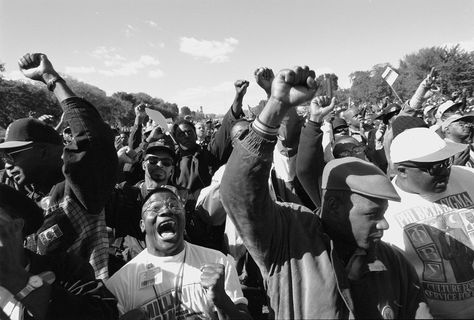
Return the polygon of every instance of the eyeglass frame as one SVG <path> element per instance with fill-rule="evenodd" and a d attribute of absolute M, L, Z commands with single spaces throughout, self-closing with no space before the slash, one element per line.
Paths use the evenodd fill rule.
<path fill-rule="evenodd" d="M 444 160 L 436 162 L 430 163 L 412 162 L 408 162 L 400 163 L 399 166 L 401 166 L 409 168 L 415 168 L 427 173 L 431 176 L 435 176 L 439 175 L 433 170 L 438 170 L 438 174 L 440 169 L 449 170 L 450 170 L 453 164 L 453 158 L 451 157 Z M 430 164 L 429 166 L 417 165 L 418 164 Z M 434 166 L 439 166 L 437 167 Z"/>
<path fill-rule="evenodd" d="M 184 210 L 185 208 L 185 204 L 183 200 L 179 195 L 178 189 L 174 186 L 170 185 L 162 185 L 150 191 L 147 195 L 143 201 L 144 204 L 146 204 L 152 196 L 156 193 L 161 192 L 167 190 L 176 196 L 176 198 L 180 208 L 176 208 L 175 210 Z M 154 211 L 158 213 L 163 209 L 158 210 L 150 210 L 148 205 L 148 207 L 144 210 L 142 208 L 142 215 L 146 213 L 148 211 Z M 162 202 L 171 200 L 173 199 L 169 199 L 165 200 L 161 200 L 158 202 Z M 175 209 L 173 208 L 167 207 L 171 210 Z"/>
<path fill-rule="evenodd" d="M 149 213 L 147 212 L 152 212 L 158 214 L 164 211 L 162 210 L 168 209 L 172 211 L 181 211 L 185 209 L 185 207 L 181 200 L 177 199 L 168 199 L 164 200 L 154 201 L 145 208 L 145 210 L 142 210 L 142 215 Z M 158 202 L 159 206 L 154 204 L 157 204 Z"/>
<path fill-rule="evenodd" d="M 171 158 L 162 158 L 155 155 L 146 155 L 144 161 L 156 166 L 156 164 L 157 166 L 160 162 L 162 166 L 166 167 L 170 167 L 174 166 L 174 160 Z M 162 161 L 166 161 L 164 160 L 169 160 L 171 164 L 167 165 Z M 148 160 L 152 159 L 157 160 L 156 163 L 151 162 Z"/>

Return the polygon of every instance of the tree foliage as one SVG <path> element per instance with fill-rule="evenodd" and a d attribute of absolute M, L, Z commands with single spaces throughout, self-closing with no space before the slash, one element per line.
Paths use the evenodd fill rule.
<path fill-rule="evenodd" d="M 188 106 L 183 106 L 182 108 L 181 106 L 180 112 L 180 116 L 183 117 L 188 115 L 192 115 L 192 112 Z"/>
<path fill-rule="evenodd" d="M 355 71 L 350 75 L 352 83 L 350 93 L 351 100 L 358 104 L 362 103 L 375 104 L 379 103 L 383 98 L 388 96 L 395 100 L 395 97 L 390 88 L 380 76 L 388 65 L 399 73 L 399 76 L 395 82 L 393 87 L 404 102 L 411 97 L 421 82 L 427 75 L 433 66 L 437 69 L 439 76 L 438 84 L 441 90 L 441 94 L 449 96 L 456 90 L 460 90 L 467 88 L 471 93 L 474 86 L 474 52 L 467 52 L 458 46 L 453 47 L 434 47 L 421 49 L 417 52 L 406 55 L 399 63 L 398 69 L 387 63 L 374 65 L 371 70 L 365 71 Z"/>
<path fill-rule="evenodd" d="M 339 106 L 347 107 L 349 103 L 357 105 L 367 104 L 371 106 L 380 105 L 383 98 L 390 96 L 394 102 L 396 98 L 381 76 L 386 67 L 390 66 L 400 74 L 394 84 L 394 88 L 403 101 L 409 100 L 420 83 L 430 71 L 432 67 L 436 67 L 439 72 L 439 85 L 442 94 L 450 96 L 455 90 L 461 90 L 465 88 L 472 93 L 474 86 L 474 51 L 467 52 L 458 46 L 452 47 L 434 47 L 421 49 L 417 52 L 409 54 L 399 61 L 398 67 L 385 63 L 376 64 L 369 70 L 358 70 L 351 73 L 351 89 L 337 90 L 337 76 L 333 74 L 320 75 L 317 79 L 320 89 L 320 94 L 326 94 L 330 82 Z M 193 115 L 189 107 L 183 106 L 180 111 L 176 103 L 170 103 L 142 92 L 137 93 L 117 92 L 110 97 L 101 89 L 70 77 L 64 76 L 72 90 L 79 96 L 83 97 L 95 105 L 102 116 L 111 126 L 131 126 L 135 117 L 134 107 L 141 103 L 145 103 L 151 108 L 159 111 L 167 118 L 175 119 L 179 116 Z M 56 100 L 43 84 L 33 84 L 23 81 L 4 80 L 3 75 L 5 71 L 4 63 L 0 62 L 0 126 L 4 128 L 15 119 L 28 116 L 31 112 L 38 116 L 45 114 L 52 114 L 58 121 L 62 111 Z M 261 101 L 258 107 L 252 109 L 257 111 L 263 107 L 265 101 Z M 205 117 L 199 112 L 194 112 L 194 118 Z"/>
<path fill-rule="evenodd" d="M 34 85 L 25 82 L 5 80 L 0 78 L 0 105 L 2 106 L 0 109 L 0 127 L 6 128 L 11 122 L 19 118 L 28 117 L 31 112 L 39 116 L 46 114 L 54 115 L 58 120 L 61 114 L 61 109 L 58 105 L 57 100 L 53 98 L 44 86 Z"/>

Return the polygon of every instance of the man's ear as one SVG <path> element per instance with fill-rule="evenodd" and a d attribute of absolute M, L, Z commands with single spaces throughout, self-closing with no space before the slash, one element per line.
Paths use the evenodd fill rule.
<path fill-rule="evenodd" d="M 140 222 L 140 228 L 142 233 L 145 233 L 145 225 L 143 219 L 141 219 Z"/>
<path fill-rule="evenodd" d="M 144 159 L 142 162 L 142 168 L 145 172 L 146 170 L 146 164 Z"/>

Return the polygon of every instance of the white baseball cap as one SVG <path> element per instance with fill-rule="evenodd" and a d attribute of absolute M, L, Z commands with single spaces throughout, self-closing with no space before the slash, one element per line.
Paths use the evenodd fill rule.
<path fill-rule="evenodd" d="M 428 128 L 412 128 L 404 131 L 394 138 L 391 145 L 390 150 L 391 159 L 393 163 L 398 163 L 406 161 L 423 162 L 436 162 L 444 160 L 456 154 L 465 150 L 468 146 L 465 144 L 450 142 L 444 140 L 436 133 Z"/>

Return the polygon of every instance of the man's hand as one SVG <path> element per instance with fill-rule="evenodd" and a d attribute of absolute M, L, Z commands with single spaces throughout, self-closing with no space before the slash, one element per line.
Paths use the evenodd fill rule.
<path fill-rule="evenodd" d="M 258 85 L 266 92 L 268 96 L 271 94 L 271 87 L 274 77 L 275 77 L 272 69 L 264 67 L 259 67 L 261 68 L 256 69 L 254 73 L 255 79 Z"/>
<path fill-rule="evenodd" d="M 249 85 L 249 81 L 243 80 L 237 80 L 236 82 L 235 80 L 234 86 L 236 91 L 236 95 L 239 97 L 243 97 L 246 93 L 246 91 Z"/>
<path fill-rule="evenodd" d="M 307 101 L 312 98 L 316 90 L 315 73 L 314 71 L 309 69 L 307 66 L 301 67 L 298 66 L 293 69 L 283 69 L 277 74 L 272 83 L 271 90 L 271 98 L 281 103 L 285 107 L 295 107 Z"/>
<path fill-rule="evenodd" d="M 154 123 L 153 124 L 153 128 L 150 133 L 148 137 L 146 138 L 146 142 L 151 143 L 158 140 L 163 138 L 163 129 L 159 126 Z"/>
<path fill-rule="evenodd" d="M 119 162 L 120 163 L 126 163 L 133 164 L 138 161 L 138 156 L 136 152 L 128 146 L 126 146 L 121 148 L 117 151 L 117 155 Z"/>
<path fill-rule="evenodd" d="M 206 264 L 201 267 L 201 285 L 206 291 L 206 296 L 209 302 L 211 302 L 218 308 L 222 308 L 225 302 L 225 298 L 228 297 L 225 291 L 224 283 L 225 279 L 225 269 L 224 265 L 215 263 L 217 264 Z"/>
<path fill-rule="evenodd" d="M 378 128 L 375 134 L 375 140 L 380 142 L 383 143 L 383 140 L 384 136 L 387 126 L 386 124 L 382 123 L 380 123 Z"/>
<path fill-rule="evenodd" d="M 387 127 L 387 125 L 383 123 L 380 123 L 378 128 L 375 134 L 375 148 L 376 150 L 380 150 L 384 148 L 383 141 L 384 143 L 384 137 Z"/>
<path fill-rule="evenodd" d="M 18 62 L 21 71 L 26 77 L 36 81 L 40 81 L 46 84 L 48 80 L 49 80 L 55 77 L 59 77 L 58 73 L 54 69 L 51 63 L 48 59 L 47 56 L 41 53 L 35 53 L 31 54 L 29 53 L 20 58 Z"/>
<path fill-rule="evenodd" d="M 327 96 L 316 96 L 311 100 L 310 107 L 310 120 L 316 122 L 322 122 L 322 121 L 325 117 L 331 113 L 334 108 L 335 104 L 335 97 L 331 98 Z"/>
<path fill-rule="evenodd" d="M 135 114 L 135 124 L 141 124 L 143 125 L 146 119 L 147 115 L 145 109 L 146 105 L 142 103 L 141 103 L 134 108 Z"/>

